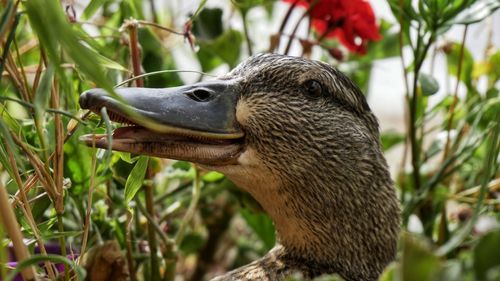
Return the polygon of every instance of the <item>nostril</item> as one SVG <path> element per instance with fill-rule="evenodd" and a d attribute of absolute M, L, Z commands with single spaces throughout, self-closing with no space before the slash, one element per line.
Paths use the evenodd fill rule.
<path fill-rule="evenodd" d="M 198 102 L 204 102 L 209 101 L 212 97 L 212 93 L 206 90 L 202 89 L 196 89 L 196 90 L 186 93 L 187 96 L 191 99 Z"/>

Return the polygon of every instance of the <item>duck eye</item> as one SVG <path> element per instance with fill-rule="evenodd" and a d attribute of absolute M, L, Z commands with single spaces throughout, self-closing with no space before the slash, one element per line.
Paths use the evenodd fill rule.
<path fill-rule="evenodd" d="M 309 80 L 305 82 L 304 86 L 305 86 L 306 93 L 312 97 L 321 97 L 323 93 L 322 85 L 318 81 L 314 80 Z"/>

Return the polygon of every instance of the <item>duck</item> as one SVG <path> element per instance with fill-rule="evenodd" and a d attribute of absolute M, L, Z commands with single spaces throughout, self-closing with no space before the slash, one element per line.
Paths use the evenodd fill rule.
<path fill-rule="evenodd" d="M 379 124 L 360 89 L 341 71 L 324 62 L 276 54 L 259 54 L 248 58 L 228 73 L 211 80 L 173 88 L 118 88 L 114 96 L 101 89 L 92 89 L 80 94 L 79 103 L 82 108 L 98 113 L 106 106 L 110 120 L 128 125 L 114 130 L 111 144 L 105 135 L 85 135 L 80 138 L 86 145 L 133 153 L 192 162 L 205 169 L 220 172 L 258 201 L 275 225 L 277 236 L 276 246 L 260 259 L 217 277 L 212 281 L 279 281 L 299 272 L 307 281 L 324 274 L 336 274 L 348 281 L 376 281 L 387 265 L 395 259 L 400 223 L 400 209 L 396 193 L 380 143 Z"/>

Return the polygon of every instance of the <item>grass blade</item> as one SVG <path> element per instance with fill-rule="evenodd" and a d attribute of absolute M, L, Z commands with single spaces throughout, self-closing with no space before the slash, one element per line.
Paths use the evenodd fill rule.
<path fill-rule="evenodd" d="M 125 186 L 125 200 L 127 203 L 131 201 L 143 183 L 148 165 L 149 157 L 141 156 L 136 163 L 129 176 L 127 179 Z"/>

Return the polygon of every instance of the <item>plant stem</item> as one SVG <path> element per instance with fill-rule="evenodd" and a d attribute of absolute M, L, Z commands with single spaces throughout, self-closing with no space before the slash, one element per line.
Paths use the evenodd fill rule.
<path fill-rule="evenodd" d="M 302 14 L 301 18 L 298 20 L 292 32 L 284 52 L 285 55 L 287 55 L 291 47 L 292 41 L 294 38 L 300 24 L 305 17 L 310 14 L 311 11 L 316 5 L 319 1 L 320 0 L 313 0 L 306 11 Z"/>
<path fill-rule="evenodd" d="M 13 210 L 10 206 L 7 190 L 4 186 L 2 181 L 0 179 L 0 222 L 10 238 L 14 247 L 14 250 L 17 261 L 22 262 L 30 257 L 27 247 L 24 243 L 23 237 L 18 224 Z M 33 266 L 31 266 L 23 269 L 21 273 L 25 280 L 36 280 L 35 270 Z"/>
<path fill-rule="evenodd" d="M 399 52 L 403 74 L 405 90 L 405 96 L 407 101 L 410 100 L 410 91 L 409 86 L 408 75 L 405 63 L 403 50 L 404 46 L 404 41 L 403 18 L 403 0 L 399 0 L 399 4 L 400 10 L 398 19 L 400 27 L 398 35 L 399 45 Z M 405 128 L 406 132 L 405 134 L 404 147 L 401 161 L 399 171 L 400 176 L 399 177 L 401 181 L 400 183 L 402 187 L 403 185 L 402 191 L 401 202 L 403 203 L 405 197 L 404 178 L 405 180 L 404 173 L 407 157 L 409 142 L 408 134 L 409 128 L 409 115 L 408 108 L 406 105 L 404 108 L 405 125 L 406 124 Z"/>
<path fill-rule="evenodd" d="M 66 245 L 65 236 L 63 235 L 64 231 L 63 216 L 62 212 L 57 214 L 58 226 L 59 237 L 61 252 L 62 257 L 67 257 Z M 69 269 L 67 264 L 64 264 L 64 279 L 65 281 L 69 281 Z"/>
<path fill-rule="evenodd" d="M 9 142 L 5 141 L 4 146 L 9 158 L 9 164 L 11 165 L 14 175 L 14 179 L 18 186 L 18 192 L 19 192 L 22 204 L 19 204 L 25 216 L 40 249 L 41 254 L 47 255 L 46 249 L 43 241 L 41 237 L 34 218 L 32 212 L 30 204 L 27 197 L 26 193 L 23 188 L 23 185 L 15 158 Z M 55 279 L 56 277 L 52 265 L 49 261 L 45 261 L 44 264 L 50 278 Z"/>
<path fill-rule="evenodd" d="M 133 250 L 132 244 L 132 240 L 131 225 L 133 217 L 132 216 L 132 212 L 129 210 L 127 210 L 126 217 L 126 246 L 127 250 L 126 254 L 128 266 L 130 280 L 133 281 L 137 281 L 133 256 L 132 254 Z"/>
<path fill-rule="evenodd" d="M 308 15 L 308 11 L 305 11 L 297 22 L 293 29 L 290 37 L 285 48 L 284 54 L 286 55 L 288 54 L 291 47 L 291 45 L 300 24 L 304 18 Z"/>
<path fill-rule="evenodd" d="M 156 238 L 156 230 L 153 222 L 154 216 L 154 199 L 153 184 L 147 184 L 144 186 L 145 192 L 146 210 L 151 220 L 148 220 L 148 239 L 151 257 L 150 259 L 151 267 L 151 273 L 150 280 L 160 280 L 160 276 L 158 256 L 158 248 Z"/>
<path fill-rule="evenodd" d="M 184 36 L 184 33 L 182 32 L 176 31 L 172 29 L 161 25 L 155 22 L 150 22 L 142 20 L 137 20 L 137 24 L 138 23 L 142 25 L 151 26 L 159 29 L 162 30 L 169 32 L 173 34 Z"/>
<path fill-rule="evenodd" d="M 253 54 L 252 47 L 252 41 L 250 40 L 248 27 L 247 18 L 247 13 L 246 11 L 242 11 L 242 19 L 244 35 L 246 40 L 247 47 L 249 55 L 250 56 L 254 55 Z"/>
<path fill-rule="evenodd" d="M 138 26 L 138 22 L 134 20 L 132 20 L 126 24 L 129 30 L 130 39 L 129 42 L 130 52 L 132 63 L 134 76 L 137 76 L 141 74 L 141 63 L 140 56 L 138 39 L 137 30 Z M 142 79 L 138 79 L 135 81 L 137 87 L 144 87 L 144 84 Z"/>
<path fill-rule="evenodd" d="M 409 120 L 410 124 L 409 129 L 409 135 L 411 151 L 411 159 L 413 170 L 413 180 L 415 191 L 421 188 L 420 170 L 420 155 L 422 140 L 418 138 L 417 134 L 418 126 L 417 122 L 418 104 L 418 88 L 417 88 L 420 71 L 429 49 L 434 40 L 434 35 L 433 33 L 421 51 L 422 45 L 420 31 L 420 24 L 418 30 L 419 37 L 417 44 L 416 51 L 414 52 L 415 56 L 415 68 L 413 80 L 412 95 L 409 100 L 410 104 L 409 109 L 410 109 Z"/>

